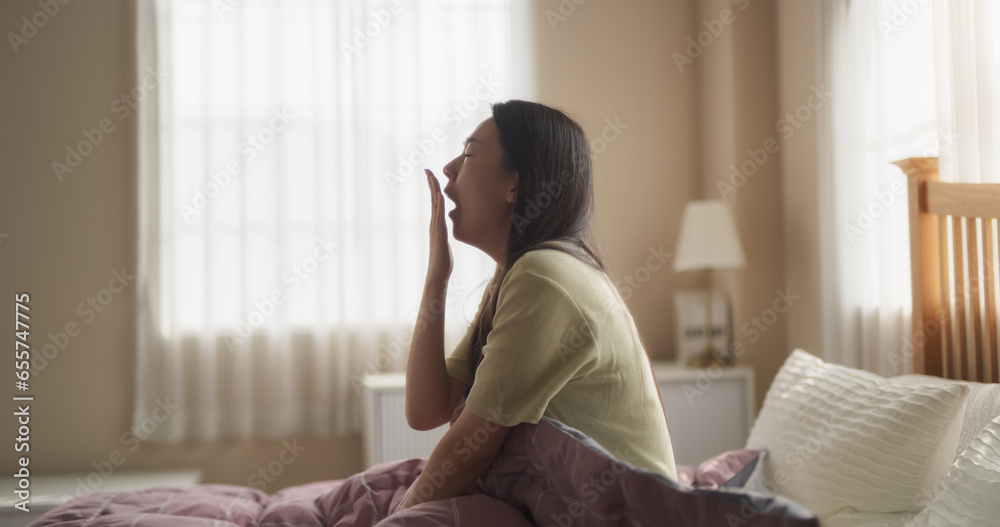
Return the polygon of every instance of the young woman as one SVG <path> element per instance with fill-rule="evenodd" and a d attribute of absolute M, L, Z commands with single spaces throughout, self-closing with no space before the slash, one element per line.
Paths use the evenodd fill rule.
<path fill-rule="evenodd" d="M 593 203 L 591 155 L 583 128 L 559 110 L 533 102 L 512 100 L 492 105 L 492 116 L 481 123 L 465 142 L 463 152 L 443 168 L 448 181 L 443 192 L 456 206 L 450 214 L 455 239 L 483 250 L 497 262 L 496 272 L 486 289 L 476 319 L 454 351 L 445 358 L 443 310 L 447 284 L 453 265 L 444 213 L 444 197 L 435 176 L 427 170 L 432 199 L 429 263 L 419 316 L 408 359 L 406 385 L 406 416 L 411 427 L 427 431 L 450 421 L 461 395 L 467 396 L 464 408 L 430 456 L 425 468 L 400 505 L 401 509 L 422 502 L 461 496 L 494 460 L 509 428 L 523 422 L 537 423 L 544 414 L 586 433 L 620 460 L 676 479 L 676 470 L 664 411 L 647 356 L 629 311 L 595 252 L 583 241 L 589 232 Z"/>

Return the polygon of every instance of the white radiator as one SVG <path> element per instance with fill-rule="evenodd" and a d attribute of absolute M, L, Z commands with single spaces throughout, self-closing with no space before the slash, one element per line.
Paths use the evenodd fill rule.
<path fill-rule="evenodd" d="M 392 373 L 365 377 L 363 384 L 363 431 L 364 469 L 381 462 L 429 456 L 449 427 L 448 423 L 429 431 L 416 431 L 409 427 L 405 415 L 405 373 Z"/>

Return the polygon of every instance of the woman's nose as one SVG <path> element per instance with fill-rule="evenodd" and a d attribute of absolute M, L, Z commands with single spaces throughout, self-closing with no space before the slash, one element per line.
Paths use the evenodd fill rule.
<path fill-rule="evenodd" d="M 454 179 L 455 171 L 454 165 L 455 161 L 454 160 L 443 167 L 443 172 L 447 179 L 451 180 Z"/>

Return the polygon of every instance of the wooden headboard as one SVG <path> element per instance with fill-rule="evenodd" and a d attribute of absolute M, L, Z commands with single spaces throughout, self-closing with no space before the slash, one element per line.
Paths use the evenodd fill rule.
<path fill-rule="evenodd" d="M 1000 184 L 976 184 L 939 182 L 938 157 L 913 157 L 894 162 L 908 175 L 909 219 L 913 305 L 912 339 L 914 372 L 946 378 L 997 383 L 1000 358 L 997 329 L 998 309 L 998 219 L 1000 215 Z"/>

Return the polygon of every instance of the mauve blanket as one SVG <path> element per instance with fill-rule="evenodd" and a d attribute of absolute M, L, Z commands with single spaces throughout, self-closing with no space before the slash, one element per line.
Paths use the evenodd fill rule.
<path fill-rule="evenodd" d="M 29 527 L 161 527 L 185 526 L 228 527 L 441 526 L 598 526 L 639 525 L 712 527 L 738 525 L 750 526 L 819 527 L 818 521 L 808 510 L 782 497 L 768 497 L 737 489 L 712 490 L 692 487 L 618 461 L 587 435 L 545 416 L 538 424 L 523 423 L 511 429 L 496 459 L 483 475 L 460 497 L 421 504 L 392 514 L 427 462 L 425 458 L 381 463 L 346 479 L 313 483 L 287 488 L 270 495 L 254 488 L 206 483 L 184 488 L 163 488 L 123 493 L 96 493 L 77 497 L 37 518 Z"/>

